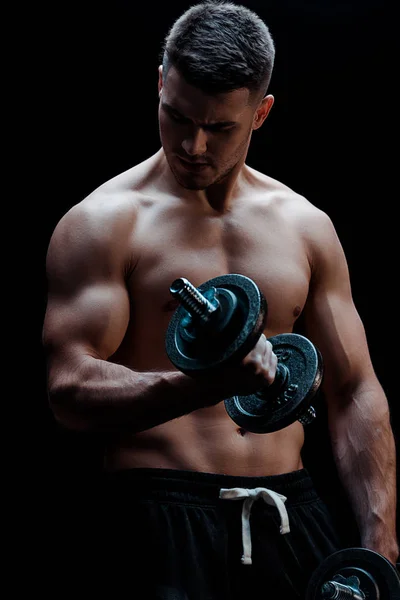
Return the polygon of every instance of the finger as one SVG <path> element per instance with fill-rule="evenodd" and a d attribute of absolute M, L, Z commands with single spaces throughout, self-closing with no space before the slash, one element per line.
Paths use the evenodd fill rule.
<path fill-rule="evenodd" d="M 273 351 L 273 347 L 270 341 L 266 338 L 263 358 L 262 369 L 262 373 L 261 373 L 268 384 L 272 383 L 275 377 L 277 365 L 277 356 Z"/>

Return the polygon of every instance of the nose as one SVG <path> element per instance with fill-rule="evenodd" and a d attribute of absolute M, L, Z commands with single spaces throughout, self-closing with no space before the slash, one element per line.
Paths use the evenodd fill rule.
<path fill-rule="evenodd" d="M 188 135 L 182 143 L 182 147 L 188 156 L 201 156 L 206 152 L 207 148 L 207 137 L 206 133 L 200 128 L 196 128 L 191 135 Z"/>

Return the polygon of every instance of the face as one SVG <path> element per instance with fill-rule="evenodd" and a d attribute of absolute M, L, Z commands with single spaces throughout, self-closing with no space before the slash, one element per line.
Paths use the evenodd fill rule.
<path fill-rule="evenodd" d="M 200 190 L 222 181 L 245 161 L 252 132 L 260 126 L 265 119 L 273 103 L 273 96 L 266 96 L 257 107 L 249 105 L 249 91 L 245 88 L 215 95 L 208 95 L 188 84 L 174 67 L 170 68 L 165 82 L 162 78 L 162 70 L 160 66 L 159 89 L 160 98 L 159 113 L 159 126 L 161 142 L 170 168 L 178 183 L 187 189 Z"/>

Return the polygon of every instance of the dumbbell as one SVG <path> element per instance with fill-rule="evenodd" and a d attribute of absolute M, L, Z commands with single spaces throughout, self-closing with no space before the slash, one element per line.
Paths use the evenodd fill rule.
<path fill-rule="evenodd" d="M 350 548 L 340 550 L 327 557 L 314 572 L 307 587 L 306 600 L 344 600 L 348 598 L 355 600 L 400 600 L 400 579 L 397 569 L 384 556 L 369 549 L 361 548 Z"/>
<path fill-rule="evenodd" d="M 197 288 L 186 278 L 178 278 L 170 285 L 170 294 L 181 303 L 173 314 L 166 331 L 165 344 L 167 354 L 174 367 L 192 377 L 206 376 L 223 371 L 226 367 L 238 365 L 255 346 L 264 330 L 267 316 L 267 301 L 253 280 L 241 274 L 229 274 L 210 279 Z M 323 371 L 322 357 L 317 348 L 304 336 L 292 333 L 285 333 L 269 338 L 278 361 L 275 379 L 271 385 L 264 385 L 254 394 L 243 396 L 234 396 L 224 400 L 226 411 L 235 423 L 246 430 L 255 433 L 266 433 L 279 430 L 298 420 L 305 426 L 315 418 L 315 409 L 310 405 L 322 381 Z"/>

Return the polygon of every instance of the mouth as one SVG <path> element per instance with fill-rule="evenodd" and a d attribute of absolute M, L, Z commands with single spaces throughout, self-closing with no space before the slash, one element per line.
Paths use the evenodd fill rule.
<path fill-rule="evenodd" d="M 186 170 L 193 172 L 197 172 L 203 170 L 209 166 L 209 163 L 205 162 L 191 162 L 181 158 L 182 157 L 178 157 L 178 158 L 180 162 Z"/>

